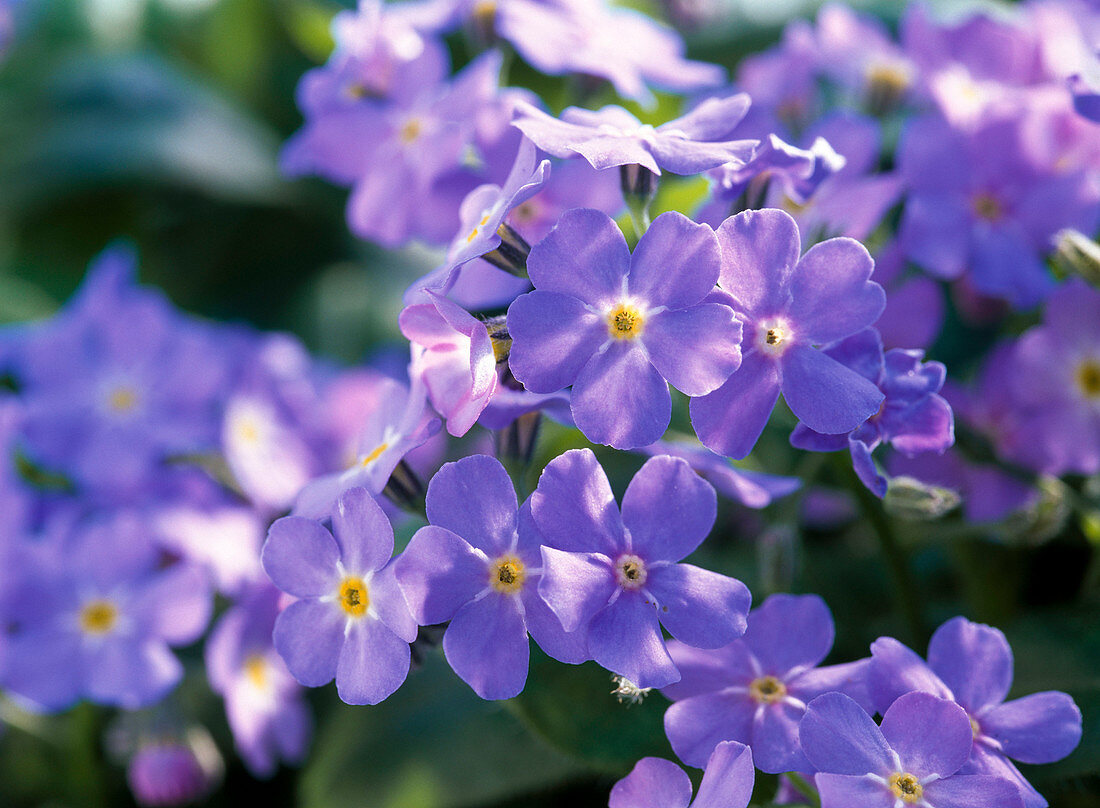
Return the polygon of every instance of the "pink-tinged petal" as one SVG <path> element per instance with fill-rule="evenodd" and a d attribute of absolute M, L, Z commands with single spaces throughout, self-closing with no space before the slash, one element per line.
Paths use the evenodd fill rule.
<path fill-rule="evenodd" d="M 756 677 L 757 663 L 742 639 L 717 649 L 698 649 L 676 640 L 668 642 L 668 649 L 682 676 L 680 681 L 663 689 L 662 693 L 673 702 L 699 695 L 713 693 L 731 686 L 746 687 L 751 680 Z"/>
<path fill-rule="evenodd" d="M 648 757 L 639 761 L 627 776 L 616 783 L 612 788 L 609 799 L 609 808 L 688 808 L 692 794 L 692 784 L 687 774 L 676 764 L 660 758 Z"/>
<path fill-rule="evenodd" d="M 588 449 L 575 449 L 564 452 L 545 466 L 531 500 L 531 508 L 535 523 L 547 545 L 562 550 L 577 552 L 595 552 L 614 557 L 624 549 L 624 526 L 608 480 L 594 453 Z"/>
<path fill-rule="evenodd" d="M 659 439 L 668 427 L 671 417 L 671 398 L 667 383 L 653 366 L 643 348 L 631 345 L 628 341 L 617 341 L 590 359 L 575 382 L 571 402 L 571 409 L 576 425 L 589 440 L 622 449 L 630 449 L 648 445 Z"/>
<path fill-rule="evenodd" d="M 716 692 L 697 696 L 678 701 L 667 709 L 664 719 L 665 731 L 671 745 L 678 757 L 688 765 L 702 768 L 718 744 L 725 741 L 751 743 L 753 719 L 757 706 L 746 693 Z"/>
<path fill-rule="evenodd" d="M 394 546 L 393 527 L 376 499 L 365 488 L 355 487 L 347 490 L 338 497 L 332 518 L 335 538 L 341 549 L 341 560 L 350 574 L 360 574 L 379 569 L 388 563 L 393 554 Z"/>
<path fill-rule="evenodd" d="M 860 776 L 818 773 L 814 779 L 821 797 L 821 808 L 893 808 L 895 801 L 890 791 L 883 785 Z"/>
<path fill-rule="evenodd" d="M 973 742 L 973 733 L 966 711 L 953 701 L 938 698 L 927 693 L 915 692 L 900 696 L 885 713 L 880 728 L 881 733 L 900 758 L 904 770 L 922 778 L 935 774 L 945 778 L 953 774 L 969 759 Z"/>
<path fill-rule="evenodd" d="M 550 234 L 532 248 L 527 265 L 531 280 L 537 290 L 565 294 L 593 304 L 610 301 L 621 293 L 622 279 L 630 272 L 631 254 L 623 233 L 611 218 L 601 211 L 581 208 L 569 210 L 562 216 Z"/>
<path fill-rule="evenodd" d="M 511 479 L 499 461 L 486 455 L 473 455 L 454 462 L 445 464 L 430 481 L 427 494 L 427 517 L 432 524 L 449 530 L 463 538 L 466 542 L 492 556 L 505 552 L 512 547 L 516 534 L 517 497 Z"/>
<path fill-rule="evenodd" d="M 825 602 L 817 595 L 795 595 L 777 594 L 771 596 L 750 614 L 744 642 L 757 658 L 765 673 L 783 678 L 796 669 L 812 668 L 820 663 L 831 650 L 835 634 L 833 619 Z"/>
<path fill-rule="evenodd" d="M 693 646 L 706 649 L 720 648 L 743 635 L 752 595 L 742 581 L 688 564 L 674 564 L 650 570 L 645 588 L 657 601 L 659 619 L 674 637 Z"/>
<path fill-rule="evenodd" d="M 539 393 L 554 393 L 574 383 L 597 348 L 607 337 L 607 325 L 601 317 L 589 310 L 584 302 L 575 297 L 555 292 L 536 291 L 518 297 L 508 309 L 508 328 L 513 340 L 509 358 L 509 369 L 528 391 Z"/>
<path fill-rule="evenodd" d="M 578 664 L 590 659 L 587 649 L 587 636 L 583 628 L 570 632 L 565 630 L 560 619 L 539 595 L 536 581 L 525 586 L 521 593 L 528 632 L 545 654 L 558 661 L 569 664 Z"/>
<path fill-rule="evenodd" d="M 411 612 L 395 575 L 395 562 L 392 562 L 372 576 L 369 591 L 372 602 L 372 610 L 391 631 L 407 643 L 412 643 L 418 635 L 418 624 Z"/>
<path fill-rule="evenodd" d="M 460 609 L 448 627 L 443 642 L 443 649 L 448 662 L 457 675 L 471 687 L 481 698 L 491 700 L 512 698 L 523 690 L 527 678 L 529 659 L 529 643 L 520 601 L 517 597 L 493 593 Z"/>
<path fill-rule="evenodd" d="M 1023 802 L 1019 791 L 1011 781 L 997 777 L 982 775 L 962 775 L 939 780 L 924 785 L 924 797 L 927 803 L 938 808 L 1002 808 L 1023 808 Z"/>
<path fill-rule="evenodd" d="M 745 808 L 751 799 L 755 777 L 755 771 L 752 751 L 743 744 L 732 742 L 724 742 L 719 744 L 707 762 L 704 774 L 692 808 Z"/>
<path fill-rule="evenodd" d="M 622 675 L 641 688 L 660 688 L 679 680 L 680 675 L 667 651 L 654 607 L 639 593 L 624 592 L 614 603 L 599 612 L 592 618 L 588 632 L 589 651 L 596 662 L 611 671 Z"/>
<path fill-rule="evenodd" d="M 735 298 L 737 311 L 756 317 L 772 316 L 784 310 L 789 299 L 789 279 L 800 256 L 801 243 L 797 224 L 789 214 L 779 210 L 767 209 L 756 211 L 745 211 L 725 220 L 716 231 L 722 253 L 722 266 L 719 283 L 721 287 Z"/>
<path fill-rule="evenodd" d="M 316 521 L 298 516 L 288 516 L 275 521 L 271 526 L 261 554 L 261 559 L 265 572 L 281 590 L 297 597 L 316 597 L 331 594 L 337 583 L 336 565 L 340 558 L 340 549 L 332 535 Z"/>
<path fill-rule="evenodd" d="M 398 689 L 405 680 L 410 667 L 411 655 L 409 644 L 398 637 L 379 620 L 365 618 L 355 622 L 348 633 L 340 652 L 335 676 L 338 694 L 346 704 L 378 704 Z"/>
<path fill-rule="evenodd" d="M 450 620 L 458 610 L 489 585 L 489 573 L 486 559 L 480 555 L 462 538 L 446 528 L 429 525 L 418 530 L 403 553 L 394 562 L 394 574 L 412 615 L 420 625 L 432 625 Z"/>
<path fill-rule="evenodd" d="M 972 622 L 960 616 L 949 620 L 938 628 L 931 638 L 928 651 L 928 665 L 951 690 L 955 700 L 970 713 L 977 713 L 987 707 L 1001 703 L 1008 694 L 1013 679 L 1013 658 L 1010 646 L 1001 630 L 986 625 Z"/>
<path fill-rule="evenodd" d="M 842 339 L 872 324 L 881 315 L 887 298 L 881 286 L 870 280 L 875 263 L 863 245 L 850 238 L 835 238 L 812 246 L 798 263 L 791 277 L 790 287 L 792 299 L 788 313 L 800 338 L 812 344 L 824 344 Z"/>
<path fill-rule="evenodd" d="M 822 352 L 805 345 L 794 345 L 785 352 L 781 360 L 783 395 L 792 412 L 810 429 L 822 433 L 833 434 L 850 432 L 877 412 L 885 397 L 877 386 Z"/>
<path fill-rule="evenodd" d="M 667 560 L 679 561 L 695 550 L 707 536 L 713 526 L 716 516 L 717 498 L 713 487 L 695 472 L 685 460 L 667 455 L 658 455 L 647 460 L 628 485 L 622 501 L 622 519 L 630 534 L 630 551 L 637 553 L 647 561 Z"/>
<path fill-rule="evenodd" d="M 766 773 L 776 774 L 791 771 L 808 771 L 811 767 L 801 749 L 799 742 L 799 724 L 805 712 L 804 706 L 784 701 L 758 708 L 755 714 L 750 743 L 753 749 L 756 766 Z"/>
<path fill-rule="evenodd" d="M 721 255 L 717 239 L 709 226 L 694 222 L 678 212 L 670 211 L 657 216 L 634 250 L 628 284 L 630 294 L 638 297 L 651 307 L 666 306 L 672 309 L 682 309 L 699 303 L 717 284 L 721 263 Z"/>
<path fill-rule="evenodd" d="M 817 771 L 835 774 L 858 775 L 872 774 L 887 775 L 893 772 L 893 756 L 890 748 L 871 716 L 852 699 L 840 693 L 829 693 L 812 700 L 800 725 L 799 734 L 804 754 Z"/>
<path fill-rule="evenodd" d="M 161 641 L 138 641 L 129 639 L 121 641 L 106 641 L 92 653 L 88 661 L 90 668 L 87 694 L 92 700 L 132 710 L 147 706 L 161 700 L 183 677 L 183 666 Z"/>
<path fill-rule="evenodd" d="M 610 561 L 605 555 L 590 553 L 567 552 L 544 546 L 542 550 L 543 573 L 538 585 L 538 593 L 557 617 L 566 632 L 582 630 L 597 612 L 604 608 L 615 591 L 616 584 Z"/>
<path fill-rule="evenodd" d="M 745 457 L 752 449 L 763 430 L 777 401 L 780 390 L 779 374 L 776 363 L 756 350 L 745 355 L 740 368 L 720 388 L 705 396 L 692 399 L 690 403 L 691 421 L 701 442 L 717 454 L 739 459 Z"/>
<path fill-rule="evenodd" d="M 1055 690 L 1033 694 L 999 705 L 980 717 L 979 721 L 982 732 L 998 741 L 1007 756 L 1028 764 L 1042 764 L 1054 762 L 1068 755 L 1077 747 L 1082 735 L 1082 713 L 1069 695 Z"/>
<path fill-rule="evenodd" d="M 648 317 L 642 338 L 652 364 L 663 377 L 677 389 L 689 396 L 702 396 L 714 391 L 724 383 L 741 365 L 742 325 L 729 307 L 714 303 L 705 303 L 682 310 L 670 310 Z"/>
<path fill-rule="evenodd" d="M 298 682 L 308 687 L 317 687 L 328 683 L 336 675 L 337 663 L 344 641 L 346 617 L 338 606 L 313 600 L 302 600 L 290 604 L 277 618 L 273 634 L 273 643 L 288 669 Z"/>
<path fill-rule="evenodd" d="M 954 694 L 928 666 L 920 656 L 894 638 L 882 637 L 871 644 L 872 660 L 870 671 L 871 694 L 875 711 L 884 714 L 897 698 L 912 691 L 924 692 L 944 699 L 954 699 Z"/>
<path fill-rule="evenodd" d="M 208 624 L 213 606 L 210 580 L 204 569 L 187 564 L 178 564 L 156 575 L 138 594 L 152 633 L 172 645 L 188 644 L 199 638 Z"/>

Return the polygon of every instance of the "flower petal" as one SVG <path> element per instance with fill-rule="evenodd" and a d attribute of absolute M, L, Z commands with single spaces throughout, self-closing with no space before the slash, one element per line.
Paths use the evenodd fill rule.
<path fill-rule="evenodd" d="M 739 580 L 688 564 L 674 564 L 650 570 L 646 588 L 655 598 L 659 607 L 658 616 L 662 624 L 678 639 L 693 646 L 704 649 L 721 647 L 743 635 L 752 596 L 747 587 Z"/>
<path fill-rule="evenodd" d="M 871 697 L 875 711 L 884 714 L 897 698 L 912 691 L 924 692 L 942 698 L 953 699 L 953 693 L 929 667 L 921 657 L 894 638 L 882 637 L 871 644 L 872 659 L 870 674 Z"/>
<path fill-rule="evenodd" d="M 262 552 L 261 559 L 265 572 L 281 590 L 297 597 L 316 597 L 331 594 L 337 583 L 336 565 L 340 558 L 340 549 L 334 538 L 319 522 L 299 516 L 289 516 L 277 520 L 271 525 Z"/>
<path fill-rule="evenodd" d="M 565 212 L 549 235 L 532 248 L 527 263 L 528 272 L 536 290 L 566 294 L 592 304 L 609 302 L 621 293 L 623 278 L 630 272 L 631 256 L 626 239 L 616 223 L 605 212 L 581 208 Z"/>
<path fill-rule="evenodd" d="M 821 808 L 893 808 L 894 801 L 889 791 L 881 784 L 861 776 L 838 774 L 818 773 L 814 779 L 821 797 Z"/>
<path fill-rule="evenodd" d="M 794 414 L 809 428 L 818 432 L 830 434 L 846 433 L 854 429 L 876 413 L 884 398 L 877 386 L 825 354 L 807 345 L 794 345 L 784 353 L 781 360 L 783 377 L 782 384 L 784 398 Z"/>
<path fill-rule="evenodd" d="M 591 449 L 575 449 L 563 453 L 546 465 L 530 501 L 535 522 L 547 545 L 562 550 L 577 552 L 597 552 L 614 557 L 624 549 L 624 527 L 615 499 L 605 473 Z"/>
<path fill-rule="evenodd" d="M 881 286 L 869 280 L 875 264 L 864 246 L 855 240 L 841 237 L 827 240 L 811 247 L 798 263 L 791 276 L 791 303 L 788 313 L 800 336 L 812 344 L 823 344 L 840 340 L 872 324 L 882 314 L 887 296 Z"/>
<path fill-rule="evenodd" d="M 728 306 L 715 303 L 705 303 L 687 309 L 665 311 L 648 318 L 642 339 L 653 365 L 662 376 L 677 389 L 689 396 L 702 396 L 716 390 L 741 366 L 742 325 Z"/>
<path fill-rule="evenodd" d="M 338 694 L 346 704 L 378 704 L 398 689 L 407 677 L 411 660 L 410 646 L 396 635 L 380 620 L 366 618 L 357 621 L 348 633 L 341 650 L 335 675 Z"/>
<path fill-rule="evenodd" d="M 610 793 L 609 808 L 688 808 L 692 794 L 692 784 L 687 774 L 676 764 L 660 758 L 648 757 L 639 761 L 627 776 L 616 783 Z"/>
<path fill-rule="evenodd" d="M 988 808 L 993 805 L 999 808 L 1024 808 L 1020 793 L 1011 781 L 1002 778 L 983 775 L 964 775 L 938 780 L 924 785 L 924 796 L 927 803 L 939 808 Z"/>
<path fill-rule="evenodd" d="M 418 530 L 403 553 L 394 561 L 394 574 L 412 615 L 420 625 L 438 624 L 453 618 L 458 610 L 489 585 L 489 573 L 486 559 L 478 553 L 462 538 L 446 528 L 430 525 Z"/>
<path fill-rule="evenodd" d="M 835 632 L 832 616 L 825 602 L 817 595 L 797 595 L 775 594 L 750 613 L 744 642 L 758 660 L 764 672 L 784 679 L 798 669 L 812 668 L 820 663 L 832 648 Z"/>
<path fill-rule="evenodd" d="M 344 631 L 347 620 L 339 608 L 330 603 L 324 603 L 314 600 L 300 600 L 289 605 L 277 618 L 273 633 L 273 643 L 288 669 L 298 682 L 308 687 L 317 687 L 328 683 L 336 674 L 338 661 L 344 641 Z"/>
<path fill-rule="evenodd" d="M 624 341 L 618 341 L 592 357 L 581 372 L 574 385 L 571 406 L 576 425 L 589 440 L 622 449 L 630 449 L 648 445 L 659 439 L 668 427 L 671 416 L 671 397 L 666 382 L 651 363 L 644 349 Z"/>
<path fill-rule="evenodd" d="M 689 765 L 702 768 L 718 744 L 724 741 L 750 742 L 752 737 L 752 724 L 757 705 L 744 693 L 715 692 L 678 701 L 669 707 L 665 714 L 664 721 L 665 732 L 674 751 L 683 762 Z"/>
<path fill-rule="evenodd" d="M 538 593 L 557 617 L 566 632 L 582 631 L 597 612 L 605 607 L 615 591 L 615 579 L 610 566 L 610 560 L 603 554 L 567 552 L 544 546 L 542 550 L 543 573 L 538 585 Z"/>
<path fill-rule="evenodd" d="M 529 659 L 529 643 L 520 600 L 516 597 L 492 593 L 478 601 L 466 604 L 453 618 L 444 636 L 443 649 L 448 662 L 457 674 L 483 699 L 503 699 L 515 697 L 523 690 L 527 678 Z"/>
<path fill-rule="evenodd" d="M 1003 633 L 998 629 L 982 624 L 972 622 L 962 617 L 956 617 L 941 625 L 932 636 L 928 651 L 928 665 L 952 691 L 955 701 L 970 713 L 979 713 L 985 708 L 1001 703 L 1008 694 L 1013 679 L 1013 658 L 1011 649 Z"/>
<path fill-rule="evenodd" d="M 757 767 L 765 772 L 775 774 L 791 771 L 807 771 L 811 765 L 803 754 L 799 741 L 799 726 L 805 711 L 804 706 L 785 700 L 774 704 L 758 707 L 754 717 L 751 742 Z"/>
<path fill-rule="evenodd" d="M 691 421 L 701 442 L 717 454 L 739 459 L 745 457 L 752 449 L 763 430 L 777 401 L 780 390 L 777 364 L 756 350 L 745 354 L 740 368 L 719 388 L 706 396 L 692 399 L 690 403 Z"/>
<path fill-rule="evenodd" d="M 508 328 L 513 340 L 509 358 L 509 366 L 514 375 L 530 392 L 553 393 L 574 383 L 582 370 L 606 335 L 606 324 L 578 298 L 561 293 L 536 290 L 517 298 L 508 309 Z"/>
<path fill-rule="evenodd" d="M 743 744 L 732 742 L 723 742 L 717 746 L 707 762 L 702 780 L 696 798 L 692 804 L 693 808 L 745 808 L 748 804 L 753 792 L 755 773 L 752 751 Z"/>
<path fill-rule="evenodd" d="M 958 771 L 969 758 L 973 741 L 973 733 L 965 710 L 953 701 L 938 698 L 927 693 L 915 692 L 900 696 L 886 712 L 880 726 L 881 734 L 899 756 L 904 770 L 912 773 L 922 779 L 932 774 L 947 777 Z"/>
<path fill-rule="evenodd" d="M 775 315 L 784 310 L 789 299 L 789 282 L 791 274 L 799 260 L 801 241 L 797 224 L 789 214 L 775 209 L 743 211 L 725 220 L 716 231 L 722 253 L 722 266 L 719 285 L 736 299 L 736 310 L 756 318 Z"/>
<path fill-rule="evenodd" d="M 335 538 L 341 549 L 341 560 L 350 574 L 360 574 L 380 569 L 388 563 L 393 554 L 394 538 L 392 525 L 379 504 L 365 488 L 355 487 L 347 490 L 338 497 L 332 518 Z"/>
<path fill-rule="evenodd" d="M 1055 690 L 1032 694 L 1000 705 L 981 716 L 979 720 L 982 731 L 999 742 L 1007 756 L 1028 764 L 1042 764 L 1054 762 L 1068 755 L 1077 747 L 1082 735 L 1082 720 L 1081 711 L 1069 695 Z"/>
<path fill-rule="evenodd" d="M 593 659 L 602 666 L 627 678 L 640 688 L 659 688 L 677 681 L 681 677 L 666 649 L 654 607 L 638 592 L 625 592 L 614 603 L 597 613 L 589 625 L 588 643 Z"/>
<path fill-rule="evenodd" d="M 506 552 L 513 546 L 516 535 L 517 498 L 511 478 L 497 459 L 484 455 L 472 455 L 455 462 L 445 464 L 429 482 L 426 503 L 427 516 L 431 524 L 448 529 L 473 546 L 492 556 Z"/>
<path fill-rule="evenodd" d="M 651 307 L 666 306 L 672 309 L 681 309 L 698 304 L 712 291 L 717 283 L 721 262 L 720 248 L 713 231 L 707 225 L 698 224 L 680 213 L 669 211 L 658 216 L 640 240 L 633 254 L 628 281 L 629 293 L 643 300 Z"/>
<path fill-rule="evenodd" d="M 630 551 L 637 553 L 646 561 L 666 560 L 679 561 L 696 549 L 709 533 L 716 517 L 717 498 L 713 487 L 695 472 L 685 460 L 667 455 L 658 455 L 647 460 L 628 485 L 622 501 L 622 519 L 630 534 Z"/>
<path fill-rule="evenodd" d="M 891 749 L 871 716 L 852 699 L 840 693 L 829 693 L 812 700 L 800 725 L 799 733 L 803 751 L 810 763 L 819 771 L 833 774 L 862 775 L 870 773 L 881 775 L 893 773 L 893 758 Z"/>

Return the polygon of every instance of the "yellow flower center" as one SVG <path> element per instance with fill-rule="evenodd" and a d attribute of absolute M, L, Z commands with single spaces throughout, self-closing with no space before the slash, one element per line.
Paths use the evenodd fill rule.
<path fill-rule="evenodd" d="M 236 429 L 238 437 L 243 443 L 256 443 L 259 439 L 260 434 L 257 425 L 251 419 L 243 419 L 238 422 Z"/>
<path fill-rule="evenodd" d="M 249 680 L 255 688 L 262 690 L 266 689 L 268 681 L 268 665 L 266 660 L 261 654 L 253 654 L 247 658 L 244 664 L 244 670 Z"/>
<path fill-rule="evenodd" d="M 761 321 L 757 326 L 755 341 L 756 347 L 765 353 L 772 356 L 782 355 L 790 345 L 793 334 L 788 322 L 782 318 L 772 318 Z"/>
<path fill-rule="evenodd" d="M 410 144 L 420 136 L 422 129 L 421 123 L 414 118 L 407 121 L 401 129 L 399 135 L 401 142 L 405 144 Z"/>
<path fill-rule="evenodd" d="M 617 583 L 623 588 L 629 590 L 636 590 L 642 587 L 646 582 L 648 574 L 644 561 L 636 555 L 630 554 L 624 554 L 616 561 L 615 568 Z"/>
<path fill-rule="evenodd" d="M 466 239 L 467 244 L 471 243 L 480 233 L 481 228 L 485 227 L 489 220 L 489 215 L 484 215 L 481 219 L 477 226 L 474 227 L 468 235 Z"/>
<path fill-rule="evenodd" d="M 895 773 L 888 780 L 888 784 L 893 795 L 907 803 L 917 803 L 923 798 L 923 787 L 919 781 L 914 775 L 907 773 Z"/>
<path fill-rule="evenodd" d="M 86 633 L 94 635 L 103 635 L 111 631 L 116 624 L 118 616 L 117 608 L 109 601 L 101 599 L 97 599 L 86 604 L 80 613 L 80 627 Z"/>
<path fill-rule="evenodd" d="M 360 577 L 348 576 L 340 584 L 338 597 L 340 605 L 349 616 L 360 617 L 364 614 L 369 606 L 370 600 L 367 586 Z"/>
<path fill-rule="evenodd" d="M 972 733 L 975 738 L 979 737 L 981 733 L 981 729 L 979 724 L 973 717 L 969 717 L 969 720 L 972 731 Z"/>
<path fill-rule="evenodd" d="M 749 689 L 750 697 L 759 704 L 773 704 L 781 701 L 787 694 L 787 689 L 784 683 L 776 677 L 768 675 L 753 680 L 750 684 Z"/>
<path fill-rule="evenodd" d="M 494 590 L 503 594 L 511 594 L 519 591 L 522 587 L 526 578 L 525 566 L 519 558 L 514 556 L 501 556 L 494 561 L 490 568 L 490 584 Z"/>
<path fill-rule="evenodd" d="M 620 304 L 609 312 L 607 316 L 607 323 L 610 336 L 617 339 L 633 339 L 641 334 L 644 324 L 644 319 L 640 311 L 635 307 L 625 304 Z"/>
<path fill-rule="evenodd" d="M 1094 359 L 1089 359 L 1080 363 L 1077 369 L 1076 377 L 1078 386 L 1088 399 L 1100 399 L 1100 360 Z"/>
<path fill-rule="evenodd" d="M 974 212 L 978 217 L 991 222 L 996 222 L 1003 216 L 1003 209 L 1001 204 L 997 198 L 988 193 L 979 193 L 974 198 L 972 203 Z"/>
<path fill-rule="evenodd" d="M 368 454 L 364 456 L 360 463 L 360 465 L 364 467 L 369 466 L 372 462 L 380 457 L 389 447 L 388 443 L 385 442 L 381 444 Z"/>
<path fill-rule="evenodd" d="M 130 388 L 124 386 L 113 389 L 108 396 L 107 402 L 110 409 L 118 413 L 126 413 L 131 411 L 136 407 L 138 399 L 136 391 Z"/>

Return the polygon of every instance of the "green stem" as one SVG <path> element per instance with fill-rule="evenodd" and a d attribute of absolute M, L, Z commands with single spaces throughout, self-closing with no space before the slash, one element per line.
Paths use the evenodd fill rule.
<path fill-rule="evenodd" d="M 75 802 L 94 808 L 106 808 L 109 801 L 100 744 L 102 725 L 101 715 L 96 707 L 89 703 L 81 703 L 70 713 L 71 741 L 67 758 L 71 774 L 69 781 L 75 792 Z"/>
<path fill-rule="evenodd" d="M 877 538 L 882 555 L 890 574 L 895 601 L 908 629 L 910 642 L 921 648 L 927 642 L 928 636 L 917 591 L 917 581 L 906 554 L 897 537 L 893 524 L 883 508 L 881 501 L 864 486 L 851 468 L 842 462 L 841 455 L 837 454 L 838 464 L 843 466 L 843 472 L 851 490 L 872 527 Z"/>
<path fill-rule="evenodd" d="M 821 802 L 820 797 L 816 789 L 805 780 L 801 775 L 794 772 L 789 772 L 784 775 L 792 786 L 802 795 L 816 808 L 820 808 Z"/>

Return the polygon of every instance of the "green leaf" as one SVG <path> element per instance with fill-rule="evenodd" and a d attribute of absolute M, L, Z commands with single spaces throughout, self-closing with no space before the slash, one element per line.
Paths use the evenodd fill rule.
<path fill-rule="evenodd" d="M 300 778 L 299 802 L 307 808 L 326 808 L 337 805 L 369 805 L 373 808 L 457 808 L 487 804 L 539 791 L 582 777 L 585 771 L 531 733 L 500 703 L 481 700 L 450 671 L 439 652 L 431 654 L 424 667 L 412 673 L 402 689 L 376 707 L 355 707 L 336 702 L 334 688 L 328 688 L 333 704 L 321 722 L 310 759 Z"/>

